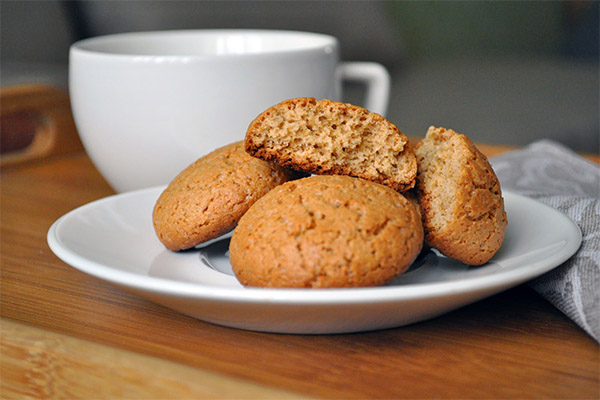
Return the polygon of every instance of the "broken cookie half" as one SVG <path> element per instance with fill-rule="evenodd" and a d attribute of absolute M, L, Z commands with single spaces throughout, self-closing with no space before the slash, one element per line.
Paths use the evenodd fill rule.
<path fill-rule="evenodd" d="M 318 100 L 311 98 L 298 98 L 282 102 L 264 111 L 250 124 L 246 136 L 246 151 L 252 156 L 303 172 L 328 175 L 347 175 L 361 178 L 388 186 L 398 191 L 404 191 L 414 187 L 417 170 L 416 158 L 408 143 L 408 139 L 396 126 L 380 115 L 354 105 L 324 99 Z"/>

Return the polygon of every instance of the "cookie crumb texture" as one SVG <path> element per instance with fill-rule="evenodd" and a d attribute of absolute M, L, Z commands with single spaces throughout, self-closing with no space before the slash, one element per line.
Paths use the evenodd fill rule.
<path fill-rule="evenodd" d="M 279 186 L 257 201 L 241 219 L 230 242 L 230 259 L 235 276 L 244 286 L 306 288 L 357 287 L 382 285 L 407 270 L 420 252 L 423 242 L 423 229 L 416 207 L 401 194 L 385 186 L 360 179 L 344 176 L 312 176 Z"/>
<path fill-rule="evenodd" d="M 155 231 L 159 239 L 168 249 L 176 251 L 190 248 L 221 235 L 233 229 L 241 217 L 254 202 L 278 185 L 295 177 L 292 171 L 252 157 L 244 151 L 244 142 L 240 141 L 220 148 L 194 162 L 179 174 L 162 193 L 157 201 L 153 210 L 153 222 Z"/>
<path fill-rule="evenodd" d="M 246 150 L 254 156 L 305 172 L 317 174 L 334 174 L 354 176 L 386 185 L 400 192 L 414 187 L 417 168 L 414 153 L 409 147 L 407 137 L 393 124 L 380 115 L 360 107 L 349 104 L 311 98 L 300 98 L 285 101 L 268 109 L 261 114 L 250 124 L 246 137 Z"/>
<path fill-rule="evenodd" d="M 425 138 L 417 145 L 415 150 L 418 160 L 417 193 L 423 218 L 426 243 L 448 256 L 469 265 L 480 265 L 490 260 L 500 247 L 504 239 L 507 222 L 503 199 L 498 179 L 487 159 L 466 136 L 444 128 L 430 127 Z"/>

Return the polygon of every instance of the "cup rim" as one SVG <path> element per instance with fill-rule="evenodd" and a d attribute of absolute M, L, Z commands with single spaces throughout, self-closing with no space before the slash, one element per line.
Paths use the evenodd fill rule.
<path fill-rule="evenodd" d="M 203 59 L 237 57 L 252 57 L 296 53 L 302 53 L 318 51 L 333 52 L 339 45 L 337 38 L 330 35 L 315 32 L 286 30 L 250 29 L 184 29 L 180 30 L 168 30 L 146 31 L 117 33 L 86 38 L 73 43 L 70 47 L 70 52 L 97 56 L 127 58 L 138 58 L 142 57 L 148 59 L 169 57 L 170 58 Z M 243 52 L 236 52 L 217 54 L 210 53 L 204 54 L 196 54 L 149 52 L 130 53 L 115 51 L 106 48 L 111 42 L 131 40 L 141 40 L 156 37 L 166 38 L 178 36 L 182 37 L 203 36 L 226 36 L 241 35 L 270 36 L 285 36 L 315 39 L 313 43 L 295 47 Z"/>

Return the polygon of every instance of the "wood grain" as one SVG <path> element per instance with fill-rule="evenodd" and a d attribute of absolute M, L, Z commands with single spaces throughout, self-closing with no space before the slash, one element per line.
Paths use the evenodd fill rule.
<path fill-rule="evenodd" d="M 241 398 L 254 399 L 272 398 L 283 399 L 297 399 L 305 397 L 190 367 L 158 358 L 120 350 L 2 319 L 0 329 L 3 339 L 0 346 L 2 356 L 0 389 L 3 399 L 43 398 L 73 399 L 90 397 L 108 399 L 113 398 L 154 398 L 237 399 Z"/>
<path fill-rule="evenodd" d="M 10 323 L 11 335 L 18 336 L 23 323 L 41 330 L 33 333 L 24 328 L 23 335 L 40 335 L 39 347 L 53 349 L 54 333 L 78 339 L 74 347 L 87 354 L 104 372 L 115 368 L 115 387 L 106 389 L 110 395 L 123 387 L 130 389 L 133 383 L 150 387 L 167 375 L 158 367 L 139 374 L 127 366 L 143 364 L 146 356 L 166 362 L 173 367 L 172 376 L 190 368 L 229 379 L 267 388 L 264 395 L 269 398 L 269 389 L 328 398 L 598 398 L 599 389 L 599 349 L 597 344 L 562 314 L 527 286 L 523 285 L 435 319 L 404 327 L 376 332 L 323 336 L 267 334 L 221 327 L 193 319 L 142 299 L 67 266 L 52 254 L 46 243 L 46 232 L 53 221 L 73 208 L 113 193 L 84 153 L 73 153 L 2 172 L 0 207 L 1 284 L 0 315 Z M 33 368 L 16 362 L 19 352 L 35 351 L 36 339 L 11 339 L 3 349 L 3 358 L 10 352 L 10 370 L 15 371 L 2 385 L 17 393 L 32 393 L 32 398 L 45 398 L 32 382 L 20 380 L 23 374 L 36 372 Z M 85 374 L 85 368 L 60 350 L 52 351 L 51 357 L 58 357 L 70 374 Z M 205 391 L 221 398 L 220 380 L 207 379 Z M 93 388 L 82 383 L 75 395 L 80 398 L 97 395 Z M 139 388 L 141 396 L 160 398 L 171 397 L 158 390 L 146 392 Z M 108 346 L 112 355 L 107 358 L 101 356 Z M 59 385 L 71 378 L 58 375 Z M 112 385 L 107 378 L 101 385 Z"/>

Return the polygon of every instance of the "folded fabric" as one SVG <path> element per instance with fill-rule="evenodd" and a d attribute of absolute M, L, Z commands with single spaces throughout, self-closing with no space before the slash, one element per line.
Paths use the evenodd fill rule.
<path fill-rule="evenodd" d="M 581 228 L 583 239 L 582 244 L 577 253 L 563 264 L 529 283 L 531 287 L 564 313 L 597 341 L 600 342 L 600 166 L 588 161 L 555 141 L 543 140 L 531 144 L 523 149 L 512 151 L 490 159 L 503 189 L 512 191 L 537 200 L 562 212 L 572 219 Z"/>

